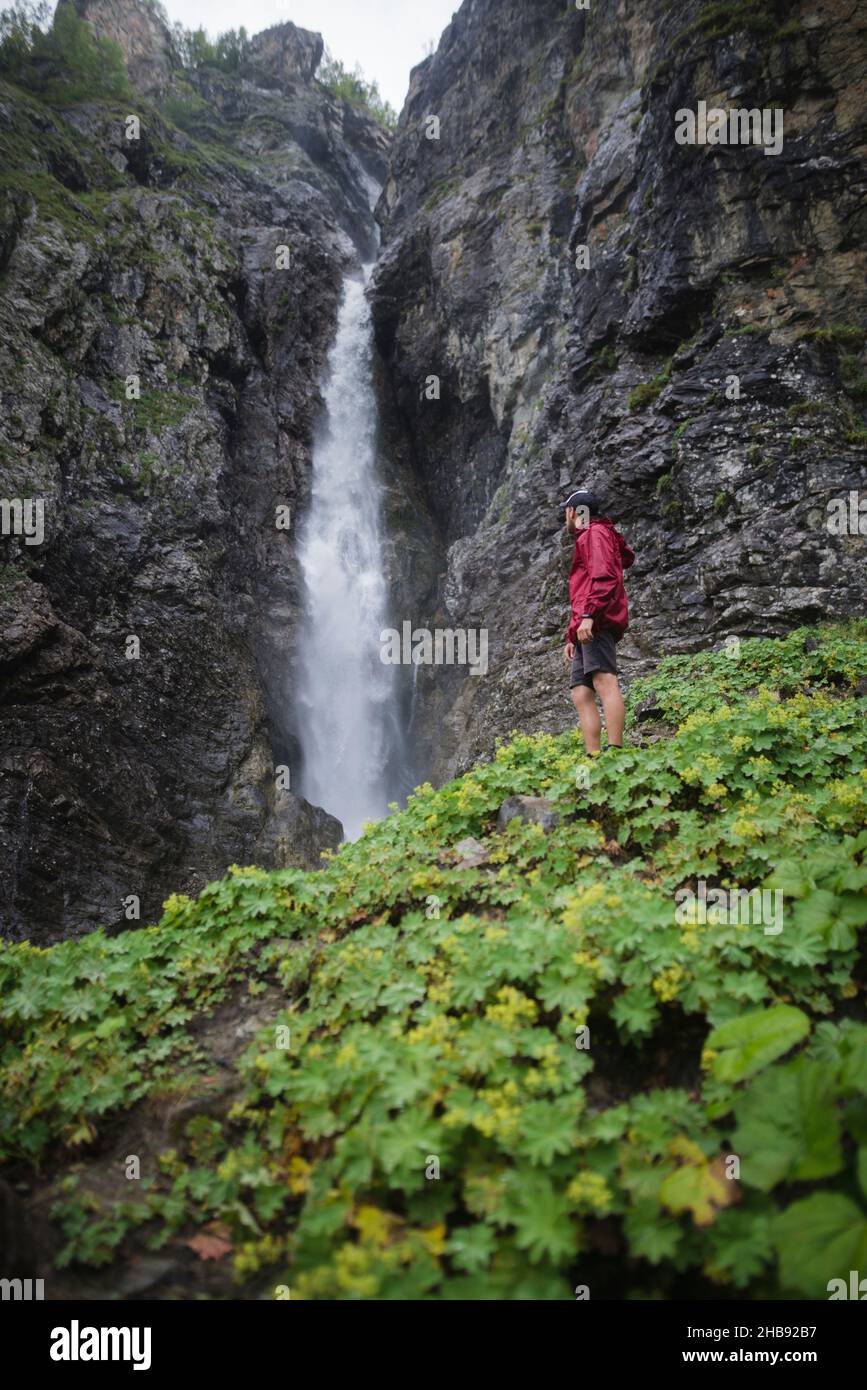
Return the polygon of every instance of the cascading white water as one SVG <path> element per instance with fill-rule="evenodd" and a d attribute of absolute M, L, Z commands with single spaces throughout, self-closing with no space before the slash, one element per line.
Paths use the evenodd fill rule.
<path fill-rule="evenodd" d="M 386 625 L 387 592 L 382 549 L 382 486 L 376 465 L 377 417 L 372 375 L 372 325 L 365 287 L 372 266 L 364 266 L 361 276 L 346 276 L 335 339 L 330 352 L 324 391 L 326 412 L 314 444 L 311 504 L 300 535 L 299 561 L 305 592 L 305 609 L 298 640 L 299 672 L 296 687 L 297 723 L 303 758 L 301 794 L 342 821 L 346 838 L 356 838 L 364 821 L 382 818 L 393 795 L 390 770 L 395 750 L 396 708 L 395 668 L 380 661 L 380 633 Z"/>

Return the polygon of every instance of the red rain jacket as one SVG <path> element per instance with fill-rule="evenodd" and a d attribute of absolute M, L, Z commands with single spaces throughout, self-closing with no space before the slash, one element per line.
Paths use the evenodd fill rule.
<path fill-rule="evenodd" d="M 607 517 L 593 519 L 577 534 L 569 581 L 571 617 L 565 641 L 575 643 L 575 634 L 585 614 L 593 619 L 594 631 L 609 630 L 619 637 L 628 629 L 628 603 L 623 581 L 623 568 L 629 567 L 635 559 L 634 553 Z"/>

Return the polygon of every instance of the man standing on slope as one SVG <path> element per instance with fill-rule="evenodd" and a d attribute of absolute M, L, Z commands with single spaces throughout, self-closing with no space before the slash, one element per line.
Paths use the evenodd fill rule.
<path fill-rule="evenodd" d="M 600 516 L 600 503 L 592 493 L 582 490 L 573 492 L 564 503 L 567 531 L 576 538 L 569 582 L 571 613 L 564 651 L 564 661 L 571 664 L 570 686 L 572 699 L 579 717 L 586 752 L 590 755 L 600 753 L 601 723 L 596 703 L 597 694 L 603 706 L 609 747 L 622 747 L 625 709 L 617 678 L 616 644 L 628 628 L 628 604 L 623 582 L 623 568 L 632 565 L 635 555 L 608 517 Z"/>

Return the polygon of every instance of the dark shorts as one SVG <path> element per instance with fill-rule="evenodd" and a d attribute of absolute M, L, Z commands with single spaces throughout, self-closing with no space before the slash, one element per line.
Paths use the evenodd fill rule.
<path fill-rule="evenodd" d="M 616 650 L 617 639 L 612 632 L 604 630 L 585 643 L 576 642 L 571 668 L 570 688 L 581 685 L 593 688 L 592 676 L 596 672 L 606 672 L 617 675 Z"/>

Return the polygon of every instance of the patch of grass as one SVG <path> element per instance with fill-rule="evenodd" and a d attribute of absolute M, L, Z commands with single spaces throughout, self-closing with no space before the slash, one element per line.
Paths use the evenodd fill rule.
<path fill-rule="evenodd" d="M 7 595 L 26 577 L 25 572 L 13 564 L 0 565 L 0 594 Z"/>
<path fill-rule="evenodd" d="M 70 241 L 95 241 L 106 228 L 109 205 L 116 203 L 123 216 L 126 185 L 124 177 L 112 166 L 97 142 L 84 142 L 75 130 L 43 101 L 3 80 L 0 84 L 0 97 L 11 114 L 11 120 L 0 127 L 0 196 L 24 212 L 31 204 L 39 220 L 55 222 Z"/>
<path fill-rule="evenodd" d="M 751 444 L 746 451 L 745 457 L 748 464 L 757 468 L 766 468 L 771 466 L 772 460 L 763 454 L 761 447 L 756 444 Z"/>
<path fill-rule="evenodd" d="M 756 335 L 769 332 L 768 327 L 758 324 L 747 324 L 734 329 L 727 330 L 725 336 L 730 337 Z"/>
<path fill-rule="evenodd" d="M 845 391 L 854 399 L 858 401 L 867 401 L 867 375 L 862 371 L 860 361 L 857 355 L 843 352 L 840 357 L 840 368 Z"/>
<path fill-rule="evenodd" d="M 801 31 L 798 21 L 787 18 L 788 0 L 737 0 L 733 3 L 716 0 L 701 9 L 695 19 L 672 38 L 669 44 L 669 53 L 656 66 L 649 79 L 651 86 L 662 83 L 673 73 L 679 54 L 692 45 L 694 41 L 715 42 L 741 32 L 751 33 L 754 38 L 764 38 L 779 42 L 787 41 Z"/>
<path fill-rule="evenodd" d="M 618 359 L 616 351 L 613 345 L 609 344 L 599 349 L 594 358 L 594 367 L 599 372 L 613 372 L 617 367 L 618 363 Z"/>
<path fill-rule="evenodd" d="M 583 75 L 585 56 L 583 49 L 576 57 L 569 72 L 567 79 L 567 83 L 574 84 L 578 82 Z"/>
<path fill-rule="evenodd" d="M 825 413 L 830 407 L 827 401 L 805 399 L 789 406 L 787 410 L 787 417 L 792 420 L 807 416 L 814 416 Z"/>
<path fill-rule="evenodd" d="M 74 193 L 51 174 L 43 171 L 25 171 L 8 167 L 0 169 L 0 193 L 16 198 L 22 197 L 34 204 L 39 220 L 56 223 L 71 240 L 92 240 L 100 233 L 105 224 L 105 208 L 115 195 L 112 190 L 96 190 Z"/>
<path fill-rule="evenodd" d="M 867 338 L 867 330 L 854 325 L 834 324 L 823 328 L 807 330 L 798 335 L 798 341 L 805 341 L 813 343 L 820 348 L 828 350 L 849 347 L 862 348 Z"/>
<path fill-rule="evenodd" d="M 734 4 L 719 1 L 705 5 L 692 23 L 679 32 L 672 41 L 671 48 L 676 53 L 686 48 L 697 38 L 713 42 L 740 32 L 749 32 L 756 36 L 780 38 L 788 37 L 781 32 L 791 21 L 782 21 L 786 6 L 783 0 L 744 0 Z"/>
<path fill-rule="evenodd" d="M 670 380 L 671 370 L 671 358 L 662 371 L 649 381 L 636 386 L 628 397 L 628 408 L 630 412 L 634 411 L 652 404 L 659 396 Z"/>
<path fill-rule="evenodd" d="M 456 176 L 440 181 L 434 188 L 428 197 L 424 205 L 425 211 L 431 211 L 455 193 L 460 186 L 460 181 Z"/>
<path fill-rule="evenodd" d="M 131 408 L 137 428 L 156 432 L 179 424 L 200 404 L 195 396 L 165 390 L 144 391 L 138 399 L 127 399 L 124 380 L 116 380 L 108 389 L 111 397 L 122 405 Z"/>
<path fill-rule="evenodd" d="M 196 134 L 213 127 L 214 119 L 214 109 L 187 83 L 179 83 L 163 100 L 161 108 L 163 116 L 174 125 L 190 134 Z"/>

